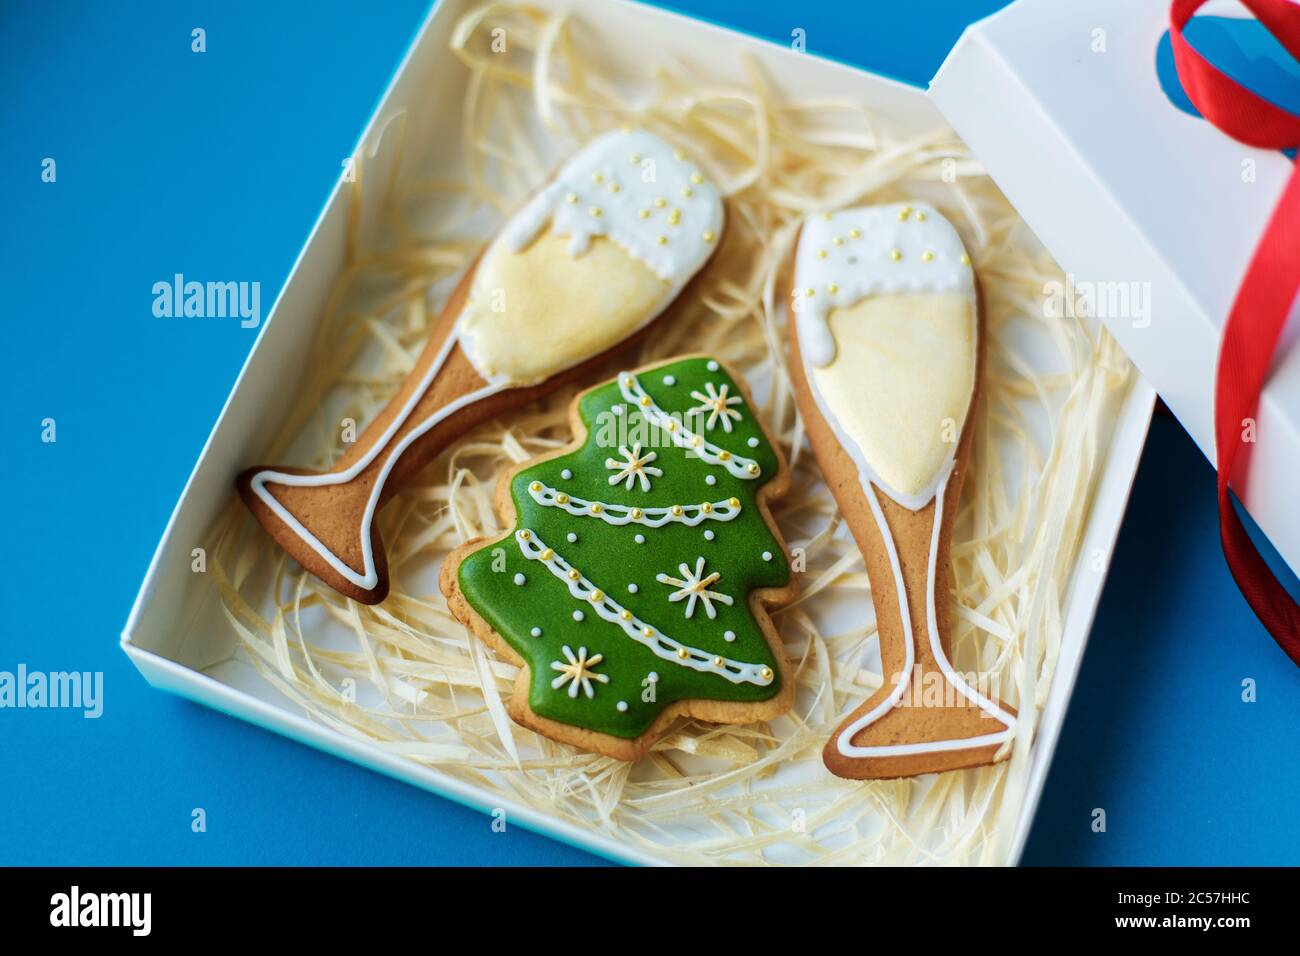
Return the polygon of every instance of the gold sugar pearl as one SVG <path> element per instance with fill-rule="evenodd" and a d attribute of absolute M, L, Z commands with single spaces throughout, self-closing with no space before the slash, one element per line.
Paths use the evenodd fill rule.
<path fill-rule="evenodd" d="M 566 203 L 574 204 L 578 201 L 578 197 L 576 193 L 572 192 L 568 192 L 565 197 Z"/>
<path fill-rule="evenodd" d="M 862 234 L 860 229 L 856 228 L 852 228 L 849 233 L 850 237 L 854 239 L 862 238 L 861 237 Z"/>
<path fill-rule="evenodd" d="M 674 151 L 673 155 L 676 160 L 681 161 L 685 160 L 686 157 L 684 151 L 678 149 Z"/>
<path fill-rule="evenodd" d="M 912 212 L 912 207 L 908 206 L 904 206 L 898 213 L 898 217 L 899 221 L 906 221 Z"/>
<path fill-rule="evenodd" d="M 817 251 L 817 257 L 820 259 L 826 259 L 828 256 L 828 252 L 823 249 Z"/>
<path fill-rule="evenodd" d="M 594 603 L 599 603 L 603 601 L 605 597 L 604 592 L 598 589 L 589 594 L 590 600 Z"/>
<path fill-rule="evenodd" d="M 667 204 L 666 200 L 662 197 L 658 197 L 654 199 L 654 204 L 656 208 L 664 208 Z"/>
<path fill-rule="evenodd" d="M 630 388 L 634 384 L 634 380 L 630 377 L 624 377 L 624 384 Z"/>
<path fill-rule="evenodd" d="M 967 254 L 963 254 L 960 261 L 963 265 L 970 266 L 971 262 L 970 256 Z"/>
<path fill-rule="evenodd" d="M 648 626 L 642 629 L 642 634 L 646 637 L 652 637 L 654 634 L 654 629 Z"/>
<path fill-rule="evenodd" d="M 595 217 L 600 217 L 603 212 L 602 208 L 598 206 L 592 206 L 588 209 L 590 216 Z"/>
<path fill-rule="evenodd" d="M 647 209 L 640 209 L 637 213 L 638 218 L 643 220 L 648 219 L 650 215 L 650 211 Z"/>
<path fill-rule="evenodd" d="M 620 183 L 616 182 L 611 182 L 608 186 L 609 191 L 612 193 L 619 193 L 621 189 Z"/>
<path fill-rule="evenodd" d="M 740 500 L 736 497 L 731 497 L 728 501 L 729 506 L 734 509 L 739 508 L 741 504 Z"/>
<path fill-rule="evenodd" d="M 721 668 L 723 667 L 725 663 L 724 659 L 720 656 L 715 656 L 712 662 L 714 667 Z"/>
<path fill-rule="evenodd" d="M 705 230 L 702 234 L 703 241 L 707 243 L 712 243 L 715 238 L 715 233 L 711 230 Z"/>
<path fill-rule="evenodd" d="M 542 552 L 541 557 L 543 560 L 548 561 L 554 557 L 554 553 L 553 549 L 547 548 Z"/>
<path fill-rule="evenodd" d="M 837 236 L 833 237 L 832 241 L 834 245 L 838 246 L 842 246 L 844 241 L 842 236 Z"/>
<path fill-rule="evenodd" d="M 632 617 L 632 613 L 625 609 L 620 612 L 620 618 L 623 620 L 630 620 Z"/>
<path fill-rule="evenodd" d="M 759 470 L 759 466 L 755 463 L 751 463 L 747 467 L 747 472 L 751 474 L 758 474 Z"/>
<path fill-rule="evenodd" d="M 657 236 L 657 243 L 660 245 L 666 245 L 668 242 L 668 237 L 664 235 Z"/>
<path fill-rule="evenodd" d="M 640 165 L 642 161 L 642 156 L 637 153 L 632 153 L 629 158 L 630 162 L 634 165 Z"/>
<path fill-rule="evenodd" d="M 839 286 L 835 283 L 830 283 L 828 286 L 828 292 L 833 295 L 839 291 Z"/>
<path fill-rule="evenodd" d="M 773 673 L 770 667 L 763 667 L 759 672 L 762 679 L 766 681 L 771 680 Z"/>
<path fill-rule="evenodd" d="M 925 221 L 927 217 L 926 213 L 922 211 L 918 211 L 915 215 L 916 221 Z"/>
<path fill-rule="evenodd" d="M 815 289 L 809 287 L 804 290 L 805 296 L 810 298 L 815 296 Z"/>
<path fill-rule="evenodd" d="M 531 538 L 531 534 L 527 529 L 519 531 L 519 535 L 520 539 L 524 540 L 528 540 Z"/>
<path fill-rule="evenodd" d="M 730 452 L 726 450 L 721 450 L 718 455 L 719 460 L 724 461 L 729 461 L 732 456 Z"/>
<path fill-rule="evenodd" d="M 713 508 L 711 503 L 706 501 L 702 503 L 700 507 L 703 513 L 708 514 L 712 512 Z"/>
<path fill-rule="evenodd" d="M 703 445 L 703 438 L 697 435 L 693 438 L 691 443 L 693 447 L 699 447 Z"/>
<path fill-rule="evenodd" d="M 832 221 L 832 212 L 825 212 L 821 215 L 824 221 Z"/>
<path fill-rule="evenodd" d="M 643 513 L 642 509 L 638 508 L 633 508 L 631 512 L 631 516 L 634 520 L 638 520 L 643 517 Z"/>
<path fill-rule="evenodd" d="M 596 172 L 592 174 L 592 179 L 594 183 L 598 184 L 603 183 L 604 177 L 602 173 Z"/>
<path fill-rule="evenodd" d="M 670 419 L 665 423 L 665 427 L 667 431 L 671 432 L 675 432 L 677 426 L 675 421 Z"/>
<path fill-rule="evenodd" d="M 683 509 L 681 505 L 673 505 L 671 509 L 671 513 L 675 516 L 681 516 L 683 513 Z"/>
<path fill-rule="evenodd" d="M 686 198 L 690 198 L 693 194 L 693 190 L 689 187 L 682 187 L 681 191 L 681 195 Z"/>
<path fill-rule="evenodd" d="M 530 490 L 534 492 L 539 492 L 542 488 L 542 484 L 538 481 L 533 481 L 529 486 Z"/>
<path fill-rule="evenodd" d="M 891 250 L 890 256 L 893 261 L 899 261 L 903 258 L 901 250 L 896 248 Z"/>
<path fill-rule="evenodd" d="M 674 209 L 669 212 L 668 219 L 668 224 L 675 226 L 679 224 L 681 220 L 681 213 L 679 209 Z"/>
<path fill-rule="evenodd" d="M 563 505 L 569 503 L 569 495 L 562 493 L 557 495 L 556 499 L 557 503 Z"/>
<path fill-rule="evenodd" d="M 690 655 L 689 652 L 686 648 L 683 647 L 678 649 L 677 654 L 678 658 L 682 660 L 688 660 Z"/>
<path fill-rule="evenodd" d="M 642 396 L 639 401 L 641 405 L 646 407 L 651 406 L 652 402 L 649 396 Z"/>
<path fill-rule="evenodd" d="M 931 250 L 927 250 L 922 253 L 921 258 L 924 261 L 928 262 L 934 260 L 934 254 Z"/>
<path fill-rule="evenodd" d="M 696 172 L 691 174 L 690 180 L 693 184 L 698 185 L 702 184 L 704 181 L 703 177 L 700 173 Z"/>
<path fill-rule="evenodd" d="M 602 505 L 598 502 L 594 502 L 590 505 L 590 509 L 593 514 L 600 514 L 603 509 Z"/>
<path fill-rule="evenodd" d="M 580 577 L 579 572 L 575 569 L 570 569 L 567 573 L 567 577 L 571 580 L 577 581 Z"/>

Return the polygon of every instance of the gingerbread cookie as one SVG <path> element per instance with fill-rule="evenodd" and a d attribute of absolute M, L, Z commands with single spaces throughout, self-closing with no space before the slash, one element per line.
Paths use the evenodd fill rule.
<path fill-rule="evenodd" d="M 883 687 L 844 720 L 824 749 L 824 762 L 835 775 L 857 779 L 898 777 L 988 764 L 1013 733 L 1016 712 L 971 684 L 951 666 L 950 542 L 972 438 L 970 411 L 978 395 L 981 355 L 979 298 L 969 257 L 954 227 L 933 208 L 920 203 L 877 206 L 811 216 L 803 225 L 795 254 L 791 309 L 792 381 L 813 450 L 865 559 L 872 587 L 885 680 Z"/>
<path fill-rule="evenodd" d="M 578 153 L 508 223 L 465 276 L 444 309 L 416 365 L 395 396 L 329 471 L 320 474 L 284 467 L 255 467 L 238 476 L 240 495 L 263 526 L 305 568 L 342 593 L 363 603 L 379 603 L 389 592 L 385 552 L 374 522 L 375 514 L 410 477 L 470 427 L 538 397 L 583 374 L 615 350 L 629 345 L 669 308 L 716 249 L 725 218 L 720 195 L 683 153 L 645 131 L 624 131 L 603 135 Z"/>
<path fill-rule="evenodd" d="M 678 714 L 729 724 L 772 718 L 789 709 L 795 691 L 786 656 L 765 608 L 789 600 L 795 591 L 786 552 L 766 504 L 788 486 L 784 459 L 765 433 L 744 387 L 719 361 L 693 356 L 629 372 L 577 396 L 571 418 L 577 441 L 565 450 L 527 464 L 504 479 L 496 503 L 508 531 L 490 540 L 472 540 L 445 560 L 440 583 L 454 615 L 505 658 L 522 666 L 508 709 L 517 722 L 555 740 L 627 761 L 642 757 Z"/>

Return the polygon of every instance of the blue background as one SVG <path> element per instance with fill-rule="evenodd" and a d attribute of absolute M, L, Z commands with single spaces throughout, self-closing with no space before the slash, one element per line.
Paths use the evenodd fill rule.
<path fill-rule="evenodd" d="M 485 816 L 147 687 L 117 647 L 117 638 L 161 530 L 255 336 L 235 323 L 153 319 L 151 285 L 176 273 L 261 281 L 267 311 L 367 118 L 426 9 L 427 0 L 331 1 L 306 4 L 141 2 L 120 4 L 10 2 L 0 6 L 0 283 L 5 332 L 3 413 L 0 418 L 8 546 L 0 551 L 0 670 L 103 670 L 106 712 L 99 721 L 60 711 L 0 710 L 0 863 L 587 864 L 596 858 L 516 827 L 494 835 Z M 1213 472 L 1174 420 L 1157 416 L 1056 760 L 1025 859 L 1029 863 L 1178 864 L 1300 862 L 1295 734 L 1300 706 L 1300 673 L 1276 648 L 1236 591 L 1218 551 Z M 737 4 L 720 0 L 678 0 L 677 9 L 785 43 L 799 26 L 813 51 L 924 85 L 967 23 L 1002 5 L 996 0 L 934 0 L 927 4 Z M 58 443 L 40 443 L 40 421 L 58 419 Z M 190 52 L 190 29 L 206 28 L 208 52 Z M 40 182 L 41 160 L 58 160 L 57 184 Z M 190 832 L 193 807 L 207 809 L 207 833 Z M 1244 678 L 1258 682 L 1258 703 L 1240 701 Z M 1096 807 L 1107 810 L 1107 833 L 1089 829 Z"/>

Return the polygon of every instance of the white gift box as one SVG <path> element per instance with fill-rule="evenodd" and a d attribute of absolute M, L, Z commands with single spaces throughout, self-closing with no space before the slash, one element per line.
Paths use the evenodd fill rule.
<path fill-rule="evenodd" d="M 1168 2 L 1023 0 L 968 29 L 931 84 L 934 101 L 1059 262 L 1096 297 L 1098 315 L 1206 455 L 1214 462 L 1214 382 L 1221 333 L 1245 270 L 1293 166 L 1281 152 L 1247 147 L 1174 105 L 1157 80 L 1156 50 L 1169 25 Z M 1245 506 L 1291 568 L 1300 571 L 1300 511 L 1294 504 L 1295 473 L 1300 464 L 1300 349 L 1295 349 L 1296 304 L 1261 399 L 1247 485 L 1232 477 Z M 1202 15 L 1249 17 L 1235 1 L 1204 6 Z"/>
<path fill-rule="evenodd" d="M 123 648 L 150 683 L 487 812 L 500 807 L 520 823 L 616 860 L 653 864 L 664 860 L 473 786 L 311 721 L 257 676 L 208 667 L 231 653 L 230 630 L 208 581 L 191 571 L 191 549 L 231 499 L 233 477 L 248 464 L 250 451 L 266 447 L 293 398 L 284 372 L 297 369 L 345 256 L 347 196 L 341 182 L 327 202 L 261 332 L 168 523 L 123 633 Z M 718 57 L 718 49 L 752 55 L 777 90 L 809 98 L 860 99 L 902 131 L 925 132 L 948 123 L 969 136 L 977 154 L 987 162 L 1067 271 L 1100 275 L 1115 251 L 1116 240 L 1104 228 L 1080 228 L 1078 215 L 1060 213 L 1082 202 L 1077 195 L 1063 196 L 1056 166 L 1023 161 L 995 132 L 1021 113 L 1032 113 L 1038 101 L 1023 87 L 1013 96 L 1014 76 L 995 45 L 1000 39 L 1015 44 L 1021 6 L 1027 21 L 1047 19 L 1043 3 L 1026 3 L 971 29 L 942 70 L 932 95 L 897 82 L 656 9 L 610 0 L 534 0 L 536 7 L 571 10 L 599 38 L 612 62 L 705 61 L 723 79 L 743 81 L 739 56 Z M 1076 567 L 1067 596 L 1059 663 L 1033 743 L 1028 792 L 1007 842 L 1007 863 L 1019 859 L 1045 779 L 1102 587 L 1109 560 L 1146 434 L 1155 392 L 1137 379 L 1114 420 L 1080 554 L 1089 556 L 1090 568 Z M 442 0 L 420 30 L 362 137 L 356 155 L 372 155 L 395 115 L 407 113 L 407 140 L 447 151 L 454 142 L 466 75 L 445 53 L 452 27 L 473 0 Z M 1078 184 L 1079 196 L 1104 192 L 1105 184 L 1090 178 Z"/>

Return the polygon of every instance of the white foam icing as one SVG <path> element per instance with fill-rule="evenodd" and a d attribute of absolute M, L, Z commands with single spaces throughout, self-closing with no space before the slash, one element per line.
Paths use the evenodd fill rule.
<path fill-rule="evenodd" d="M 501 237 L 507 248 L 517 252 L 530 245 L 550 222 L 553 233 L 570 237 L 570 252 L 576 256 L 584 254 L 594 236 L 607 236 L 670 284 L 669 298 L 673 298 L 709 257 L 718 239 L 723 221 L 723 204 L 718 190 L 704 179 L 699 168 L 663 140 L 644 131 L 613 131 L 594 140 L 570 159 L 547 187 L 537 194 L 506 226 Z"/>
<path fill-rule="evenodd" d="M 800 348 L 804 360 L 815 367 L 824 367 L 833 361 L 837 349 L 828 321 L 831 310 L 853 306 L 868 296 L 894 294 L 960 292 L 975 298 L 974 278 L 962 241 L 952 224 L 929 205 L 903 203 L 851 209 L 829 214 L 816 214 L 805 219 L 796 253 L 794 303 Z"/>

